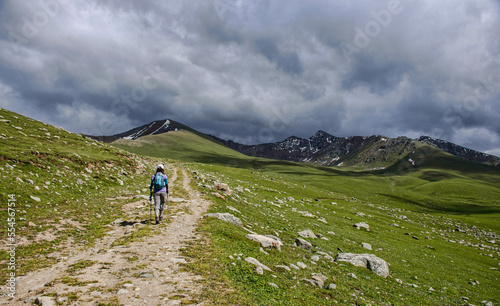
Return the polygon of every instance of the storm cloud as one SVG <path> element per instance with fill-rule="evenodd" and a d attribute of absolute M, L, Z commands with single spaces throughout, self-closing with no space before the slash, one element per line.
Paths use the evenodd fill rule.
<path fill-rule="evenodd" d="M 281 140 L 292 135 L 308 137 L 320 129 L 337 136 L 369 135 L 378 134 L 390 137 L 427 135 L 445 139 L 470 148 L 500 155 L 500 4 L 494 0 L 429 1 L 393 0 L 367 1 L 280 0 L 146 1 L 49 0 L 31 1 L 7 0 L 0 3 L 0 106 L 74 132 L 98 135 L 118 133 L 155 120 L 168 118 L 181 122 L 201 131 L 248 144 Z"/>

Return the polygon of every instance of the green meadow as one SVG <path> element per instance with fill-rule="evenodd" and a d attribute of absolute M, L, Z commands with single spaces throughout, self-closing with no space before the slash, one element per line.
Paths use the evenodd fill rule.
<path fill-rule="evenodd" d="M 480 304 L 484 301 L 500 304 L 498 234 L 500 230 L 500 169 L 466 161 L 423 145 L 397 163 L 382 170 L 371 171 L 360 168 L 322 167 L 312 165 L 247 157 L 189 131 L 182 131 L 128 141 L 120 140 L 113 145 L 138 154 L 182 161 L 186 167 L 196 172 L 196 187 L 214 202 L 209 212 L 231 213 L 242 220 L 246 230 L 215 218 L 203 219 L 199 229 L 202 238 L 184 251 L 192 258 L 190 268 L 208 278 L 213 285 L 205 293 L 205 297 L 219 303 L 269 305 L 330 305 L 335 303 L 353 305 L 443 305 Z M 388 262 L 391 275 L 385 279 L 364 268 L 326 260 L 324 253 L 334 257 L 339 251 L 374 254 Z M 258 234 L 278 236 L 284 244 L 280 251 L 273 249 L 261 251 L 259 244 L 246 238 L 249 230 Z M 314 246 L 311 252 L 294 246 L 299 231 L 310 229 L 322 238 L 305 238 Z M 336 284 L 336 290 L 315 287 L 303 279 L 311 279 L 312 273 L 320 273 L 328 278 L 324 284 Z M 223 200 L 215 196 L 214 182 L 227 183 L 233 192 Z M 244 261 L 245 257 L 254 257 L 271 269 L 258 276 L 254 271 L 254 266 Z M 299 261 L 308 266 L 304 269 L 288 271 L 277 266 L 295 264 Z M 366 221 L 371 231 L 355 229 L 353 224 Z M 363 249 L 362 242 L 371 244 L 372 250 Z M 315 262 L 312 257 L 319 254 L 321 259 Z"/>
<path fill-rule="evenodd" d="M 106 235 L 107 225 L 123 216 L 121 208 L 140 192 L 145 195 L 147 178 L 158 160 L 190 170 L 192 186 L 213 202 L 209 213 L 230 213 L 242 220 L 243 228 L 215 218 L 204 218 L 200 221 L 197 238 L 183 250 L 188 262 L 185 269 L 203 276 L 205 290 L 199 299 L 210 304 L 265 305 L 480 305 L 484 302 L 500 303 L 499 269 L 500 197 L 500 169 L 465 161 L 423 145 L 384 170 L 368 170 L 360 165 L 350 168 L 321 166 L 248 157 L 221 145 L 203 134 L 187 130 L 129 140 L 120 140 L 107 145 L 4 110 L 0 110 L 0 174 L 2 178 L 0 189 L 2 207 L 0 211 L 2 240 L 7 242 L 8 196 L 16 196 L 16 232 L 20 238 L 17 248 L 17 272 L 21 274 L 54 264 L 64 257 L 92 245 L 95 240 Z M 340 252 L 373 254 L 389 263 L 390 276 L 383 278 L 367 269 L 332 260 Z M 282 242 L 281 251 L 274 248 L 262 250 L 259 244 L 245 237 L 251 232 L 278 237 Z M 314 246 L 310 251 L 294 245 L 299 232 L 310 229 L 317 238 L 303 238 Z M 249 257 L 255 258 L 271 270 L 259 275 L 251 264 L 244 260 Z M 328 289 L 312 285 L 309 281 L 316 273 L 326 277 L 325 285 L 335 284 Z M 0 252 L 0 269 L 7 272 L 8 254 L 4 247 Z M 233 190 L 229 196 L 214 188 L 216 182 L 227 184 Z M 370 231 L 352 227 L 359 222 L 368 223 Z M 366 249 L 361 243 L 370 243 L 372 250 Z M 1 282 L 7 280 L 6 273 L 2 273 Z M 221 193 L 225 199 L 218 198 L 214 193 Z"/>

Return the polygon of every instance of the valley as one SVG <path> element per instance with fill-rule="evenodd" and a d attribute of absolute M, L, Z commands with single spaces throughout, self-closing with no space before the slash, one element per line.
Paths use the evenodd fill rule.
<path fill-rule="evenodd" d="M 44 296 L 64 305 L 90 304 L 115 305 L 139 304 L 143 299 L 152 304 L 312 305 L 498 305 L 499 299 L 500 170 L 496 167 L 468 161 L 427 146 L 417 146 L 401 159 L 377 169 L 362 167 L 333 167 L 248 156 L 227 147 L 207 136 L 187 129 L 129 139 L 122 139 L 106 144 L 41 123 L 1 109 L 2 143 L 1 152 L 2 202 L 7 203 L 9 194 L 16 194 L 16 205 L 18 299 L 4 299 L 6 304 L 32 302 Z M 187 200 L 172 203 L 172 219 L 157 226 L 148 223 L 147 186 L 148 176 L 159 161 L 165 162 L 172 181 L 172 197 Z M 384 278 L 367 268 L 336 260 L 338 254 L 373 254 L 387 263 L 389 274 Z M 249 239 L 248 235 L 266 235 L 276 244 L 266 245 Z M 9 256 L 5 243 L 0 254 L 2 271 L 7 271 Z M 7 221 L 8 211 L 3 205 L 0 218 Z M 143 292 L 148 281 L 157 291 Z M 191 285 L 182 283 L 178 278 L 192 279 Z M 2 226 L 2 236 L 7 238 L 7 226 Z M 2 283 L 8 282 L 7 274 L 2 274 Z M 220 215 L 233 217 L 221 221 Z"/>

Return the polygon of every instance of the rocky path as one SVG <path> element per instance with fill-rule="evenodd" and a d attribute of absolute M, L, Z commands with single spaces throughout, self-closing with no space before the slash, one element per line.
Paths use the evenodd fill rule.
<path fill-rule="evenodd" d="M 149 214 L 149 203 L 144 199 L 126 204 L 123 208 L 127 216 L 120 220 L 113 222 L 107 235 L 90 248 L 71 255 L 51 267 L 34 272 L 18 278 L 17 299 L 2 302 L 11 305 L 23 305 L 34 303 L 45 305 L 53 305 L 57 302 L 64 305 L 96 305 L 100 303 L 106 304 L 141 305 L 178 305 L 182 303 L 201 304 L 196 298 L 203 288 L 203 281 L 200 276 L 181 271 L 181 265 L 186 262 L 180 251 L 194 236 L 197 223 L 211 204 L 200 197 L 199 193 L 191 189 L 189 182 L 189 176 L 186 170 L 174 169 L 174 173 L 170 178 L 171 194 L 178 194 L 180 189 L 184 189 L 184 195 L 188 195 L 187 199 L 171 198 L 169 222 L 165 222 L 155 225 L 144 219 L 145 213 Z M 148 226 L 153 235 L 145 238 L 133 239 L 134 234 L 148 231 Z"/>

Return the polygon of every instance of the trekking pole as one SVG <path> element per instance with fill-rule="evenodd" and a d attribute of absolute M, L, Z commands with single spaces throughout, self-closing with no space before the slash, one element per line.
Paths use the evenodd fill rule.
<path fill-rule="evenodd" d="M 169 220 L 169 193 L 167 193 L 167 220 Z"/>
<path fill-rule="evenodd" d="M 149 220 L 151 224 L 152 219 L 151 221 L 152 216 L 151 218 L 152 208 L 152 191 L 150 194 L 150 219 Z"/>

